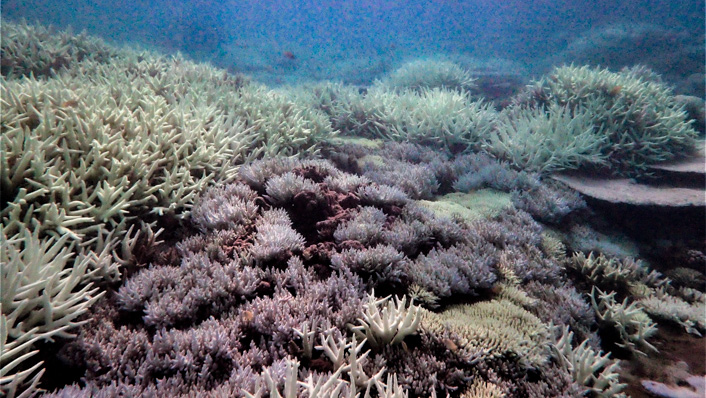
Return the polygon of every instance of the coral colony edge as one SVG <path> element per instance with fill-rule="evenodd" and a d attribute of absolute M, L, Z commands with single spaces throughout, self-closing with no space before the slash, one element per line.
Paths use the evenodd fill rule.
<path fill-rule="evenodd" d="M 680 342 L 702 348 L 706 331 L 703 240 L 683 239 L 679 265 L 667 267 L 656 253 L 640 257 L 638 244 L 621 235 L 573 189 L 558 180 L 587 173 L 637 182 L 654 177 L 654 166 L 694 155 L 703 139 L 670 88 L 644 67 L 615 71 L 575 65 L 557 67 L 500 106 L 483 99 L 472 73 L 449 61 L 413 60 L 364 90 L 332 82 L 274 89 L 185 58 L 113 47 L 91 36 L 2 21 L 1 251 L 0 390 L 6 397 L 445 397 L 624 397 L 640 386 L 656 394 L 696 393 L 704 386 L 703 367 L 659 358 Z"/>

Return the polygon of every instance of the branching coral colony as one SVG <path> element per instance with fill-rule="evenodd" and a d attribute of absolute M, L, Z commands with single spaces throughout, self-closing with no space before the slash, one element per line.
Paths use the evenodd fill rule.
<path fill-rule="evenodd" d="M 578 253 L 574 255 L 539 223 L 558 224 L 585 205 L 575 193 L 541 178 L 549 171 L 611 164 L 622 171 L 687 151 L 694 135 L 666 88 L 629 70 L 618 74 L 584 68 L 559 68 L 500 114 L 472 97 L 473 81 L 467 71 L 447 62 L 425 61 L 408 64 L 364 94 L 350 87 L 328 84 L 276 92 L 221 71 L 181 59 L 114 49 L 89 37 L 50 33 L 45 28 L 3 22 L 1 156 L 2 216 L 0 351 L 0 391 L 9 398 L 35 395 L 53 372 L 42 369 L 40 343 L 53 341 L 62 347 L 60 360 L 83 372 L 80 383 L 60 386 L 45 396 L 109 396 L 388 397 L 421 396 L 488 397 L 621 396 L 617 362 L 600 342 L 607 331 L 619 337 L 611 343 L 636 356 L 650 350 L 656 322 L 675 324 L 694 334 L 705 333 L 703 291 L 676 286 L 637 260 Z M 488 188 L 510 197 L 508 208 L 472 221 L 421 204 L 453 191 L 472 192 Z M 402 141 L 370 146 L 322 144 L 336 132 Z M 626 143 L 612 128 L 613 112 L 628 115 L 641 145 Z M 656 140 L 654 130 L 671 128 L 667 141 Z M 525 151 L 526 145 L 541 145 L 544 151 Z"/>

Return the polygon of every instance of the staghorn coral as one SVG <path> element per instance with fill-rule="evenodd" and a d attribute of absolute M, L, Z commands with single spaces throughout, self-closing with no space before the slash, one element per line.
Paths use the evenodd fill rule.
<path fill-rule="evenodd" d="M 639 354 L 645 355 L 640 349 L 645 348 L 654 351 L 658 350 L 646 340 L 657 332 L 656 324 L 650 318 L 635 302 L 628 304 L 627 298 L 621 302 L 617 302 L 614 297 L 616 292 L 606 293 L 597 288 L 593 287 L 590 296 L 592 305 L 595 311 L 601 327 L 614 329 L 619 333 L 619 339 L 618 346 Z"/>
<path fill-rule="evenodd" d="M 374 349 L 378 349 L 388 344 L 393 345 L 401 343 L 405 337 L 416 332 L 416 330 L 421 320 L 420 312 L 421 308 L 410 302 L 409 308 L 406 304 L 407 300 L 406 295 L 401 299 L 395 297 L 393 302 L 389 296 L 382 299 L 375 299 L 374 290 L 369 294 L 367 304 L 364 304 L 363 318 L 359 318 L 358 321 L 361 325 L 352 326 L 351 328 L 359 337 L 364 338 Z M 378 309 L 381 305 L 382 310 Z"/>
<path fill-rule="evenodd" d="M 334 233 L 334 237 L 337 242 L 353 241 L 357 241 L 366 246 L 372 245 L 380 241 L 384 225 L 388 218 L 383 211 L 374 207 L 366 206 L 359 209 L 356 213 L 350 220 L 340 224 Z"/>
<path fill-rule="evenodd" d="M 424 165 L 416 165 L 406 162 L 390 160 L 381 166 L 376 166 L 366 162 L 363 167 L 363 176 L 378 184 L 393 186 L 400 189 L 412 199 L 431 199 L 439 188 L 439 184 L 436 178 L 435 173 Z"/>
<path fill-rule="evenodd" d="M 567 260 L 567 251 L 566 246 L 555 232 L 551 231 L 545 231 L 542 235 L 542 239 L 540 247 L 545 254 L 556 261 L 562 263 Z"/>
<path fill-rule="evenodd" d="M 367 178 L 368 177 L 345 173 L 336 177 L 328 176 L 325 178 L 324 183 L 326 185 L 331 189 L 337 192 L 342 193 L 356 192 L 360 187 L 369 185 L 371 181 Z"/>
<path fill-rule="evenodd" d="M 415 219 L 405 220 L 407 213 L 403 212 L 402 216 L 390 224 L 388 228 L 383 231 L 382 238 L 382 242 L 393 247 L 397 250 L 404 253 L 409 256 L 413 256 L 417 254 L 419 250 L 428 244 L 431 240 L 432 233 L 431 228 L 420 221 Z"/>
<path fill-rule="evenodd" d="M 450 154 L 444 151 L 440 151 L 424 146 L 407 142 L 383 142 L 381 149 L 385 155 L 389 158 L 398 160 L 414 164 L 419 164 L 430 165 L 432 169 L 441 163 L 449 161 Z M 435 170 L 435 175 L 439 176 L 439 170 Z"/>
<path fill-rule="evenodd" d="M 9 243 L 38 248 L 58 241 L 68 249 L 57 251 L 56 265 L 74 255 L 74 268 L 44 267 L 54 275 L 29 274 L 26 283 L 41 287 L 45 278 L 57 283 L 67 277 L 79 284 L 67 283 L 59 295 L 66 298 L 78 292 L 99 296 L 88 281 L 98 279 L 112 284 L 120 279 L 123 267 L 136 265 L 138 258 L 153 255 L 161 229 L 155 221 L 175 224 L 186 219 L 198 193 L 210 185 L 235 178 L 238 163 L 261 156 L 315 151 L 319 138 L 333 133 L 325 115 L 301 107 L 280 94 L 248 83 L 245 79 L 207 66 L 194 64 L 178 56 L 169 58 L 150 53 L 115 49 L 89 37 L 3 21 L 2 62 L 0 101 L 3 122 L 0 131 L 0 178 L 2 233 Z M 205 210 L 195 218 L 205 230 L 249 218 L 255 208 L 234 206 L 217 216 L 215 208 Z M 55 316 L 67 311 L 66 320 L 78 317 L 85 311 L 78 297 L 70 305 L 54 308 Z M 21 255 L 12 264 L 26 270 L 34 269 L 31 259 Z M 42 300 L 41 289 L 28 289 L 24 294 L 29 303 Z M 13 294 L 12 279 L 3 273 L 3 295 Z M 3 304 L 3 314 L 13 317 L 15 309 L 8 302 Z M 45 327 L 56 326 L 58 335 L 67 333 L 46 316 Z M 6 344 L 14 344 L 14 332 L 10 333 Z M 71 269 L 89 276 L 76 278 Z M 7 328 L 14 329 L 14 321 L 8 317 Z M 53 299 L 44 299 L 48 306 Z"/>
<path fill-rule="evenodd" d="M 690 303 L 683 300 L 681 298 L 666 294 L 656 294 L 641 299 L 635 302 L 642 310 L 652 317 L 659 321 L 675 323 L 683 327 L 688 332 L 699 336 L 706 332 L 706 321 L 703 316 L 706 309 L 706 305 L 703 300 L 697 301 Z"/>
<path fill-rule="evenodd" d="M 526 211 L 537 221 L 548 224 L 559 224 L 568 214 L 587 207 L 585 203 L 578 192 L 566 188 L 550 181 L 541 181 L 525 189 L 512 190 L 512 202 L 516 208 Z"/>
<path fill-rule="evenodd" d="M 29 25 L 24 21 L 17 23 L 3 19 L 1 29 L 2 43 L 0 47 L 1 68 L 2 76 L 16 78 L 23 76 L 50 77 L 57 73 L 62 69 L 75 67 L 79 63 L 85 60 L 90 60 L 103 63 L 109 62 L 119 55 L 119 51 L 109 46 L 101 40 L 95 37 L 90 37 L 84 32 L 76 36 L 70 31 L 59 31 L 39 25 Z"/>
<path fill-rule="evenodd" d="M 209 315 L 225 312 L 238 303 L 254 296 L 255 291 L 265 276 L 260 269 L 250 267 L 245 259 L 239 258 L 223 263 L 209 259 L 204 252 L 186 254 L 179 267 L 153 267 L 141 271 L 122 286 L 117 293 L 117 300 L 120 309 L 142 315 L 145 325 L 156 328 L 194 322 L 199 319 L 206 319 Z"/>
<path fill-rule="evenodd" d="M 457 191 L 465 192 L 486 187 L 506 192 L 531 186 L 538 184 L 531 174 L 522 171 L 518 172 L 510 168 L 508 163 L 495 161 L 484 154 L 474 154 L 472 155 L 464 155 L 454 160 L 453 166 L 459 177 L 453 183 L 453 188 Z"/>
<path fill-rule="evenodd" d="M 478 379 L 476 379 L 463 393 L 460 398 L 505 398 L 506 395 L 502 388 L 497 385 Z"/>
<path fill-rule="evenodd" d="M 366 280 L 369 287 L 374 288 L 378 285 L 384 283 L 388 284 L 400 283 L 405 274 L 408 260 L 404 255 L 390 246 L 384 245 L 377 245 L 366 250 L 354 249 L 348 249 L 343 251 L 339 254 L 332 255 L 330 260 L 332 269 L 339 269 L 346 268 L 360 275 Z"/>
<path fill-rule="evenodd" d="M 248 227 L 256 217 L 258 208 L 254 201 L 257 194 L 247 186 L 240 183 L 236 183 L 208 190 L 198 201 L 196 205 L 192 208 L 191 217 L 193 222 L 204 232 L 211 230 L 222 229 L 238 229 L 238 227 Z"/>
<path fill-rule="evenodd" d="M 278 261 L 284 260 L 294 252 L 303 250 L 305 241 L 303 236 L 291 227 L 291 221 L 285 211 L 281 209 L 273 209 L 263 213 L 256 225 L 256 232 L 253 245 L 250 253 L 257 264 L 266 263 L 273 260 Z"/>
<path fill-rule="evenodd" d="M 283 157 L 276 157 L 270 158 L 268 157 L 244 164 L 238 170 L 238 174 L 241 179 L 253 189 L 259 192 L 264 192 L 267 181 L 271 178 L 289 172 L 296 167 L 302 166 L 301 160 L 295 158 Z"/>
<path fill-rule="evenodd" d="M 575 169 L 580 167 L 601 165 L 605 164 L 607 155 L 600 153 L 605 138 L 598 126 L 594 126 L 593 114 L 586 110 L 573 110 L 557 105 L 551 105 L 547 109 L 519 108 L 508 108 L 504 110 L 496 127 L 487 138 L 487 144 L 491 153 L 500 158 L 508 161 L 520 169 L 543 173 L 549 173 L 560 170 Z"/>
<path fill-rule="evenodd" d="M 415 220 L 422 224 L 419 230 L 423 237 L 429 236 L 431 241 L 438 242 L 445 247 L 447 247 L 457 243 L 466 241 L 466 232 L 463 227 L 462 223 L 448 215 L 437 215 L 434 211 L 416 203 L 410 203 L 404 208 L 400 217 L 408 223 L 413 223 Z"/>
<path fill-rule="evenodd" d="M 563 369 L 571 374 L 577 383 L 587 387 L 595 395 L 601 397 L 627 397 L 621 391 L 627 386 L 619 382 L 617 373 L 619 362 L 611 360 L 609 354 L 601 355 L 601 352 L 594 351 L 588 344 L 588 339 L 584 341 L 576 347 L 572 347 L 573 333 L 567 326 L 562 329 L 562 334 L 552 345 L 552 355 L 560 364 Z"/>
<path fill-rule="evenodd" d="M 686 114 L 676 102 L 670 88 L 664 84 L 644 77 L 644 71 L 637 69 L 625 69 L 615 73 L 599 68 L 563 66 L 554 69 L 550 74 L 539 81 L 517 100 L 518 104 L 544 111 L 550 110 L 557 106 L 564 107 L 571 117 L 589 118 L 595 132 L 602 130 L 605 138 L 590 152 L 599 159 L 605 159 L 613 172 L 626 173 L 642 170 L 648 165 L 681 156 L 693 150 L 697 133 L 687 121 Z"/>
<path fill-rule="evenodd" d="M 352 366 L 347 372 L 352 380 L 349 382 L 341 378 L 344 368 L 342 367 L 332 374 L 315 377 L 310 374 L 303 382 L 298 380 L 299 361 L 289 358 L 285 361 L 283 371 L 273 366 L 264 370 L 259 378 L 254 393 L 245 392 L 246 398 L 262 398 L 265 391 L 269 391 L 269 396 L 273 398 L 295 398 L 300 396 L 299 387 L 303 387 L 303 391 L 310 397 L 329 397 L 333 398 L 356 397 L 361 396 L 353 379 L 357 376 Z M 363 398 L 372 398 L 371 392 L 374 385 L 377 397 L 386 398 L 408 398 L 407 394 L 398 383 L 396 375 L 389 375 L 383 383 L 382 377 L 384 369 L 371 377 L 371 383 L 365 388 Z M 279 391 L 279 385 L 283 385 L 284 396 Z M 351 360 L 355 361 L 355 354 L 351 354 Z M 356 351 L 352 348 L 351 352 Z"/>
<path fill-rule="evenodd" d="M 439 298 L 447 298 L 453 296 L 478 294 L 478 290 L 490 289 L 493 285 L 497 278 L 492 267 L 494 251 L 488 246 L 471 247 L 463 246 L 453 246 L 447 249 L 433 249 L 427 255 L 421 254 L 415 261 L 408 263 L 407 273 L 413 283 Z"/>
<path fill-rule="evenodd" d="M 530 310 L 544 322 L 548 324 L 559 325 L 569 325 L 579 340 L 591 339 L 590 343 L 594 346 L 598 346 L 598 338 L 592 332 L 595 322 L 595 313 L 583 294 L 570 284 L 563 286 L 549 286 L 532 280 L 526 285 L 525 289 L 534 302 Z"/>
<path fill-rule="evenodd" d="M 402 91 L 409 89 L 419 91 L 426 89 L 440 88 L 444 89 L 455 90 L 463 92 L 472 90 L 476 88 L 474 81 L 469 72 L 453 62 L 443 60 L 425 59 L 419 59 L 404 63 L 404 64 L 376 84 L 383 87 L 393 90 Z"/>
<path fill-rule="evenodd" d="M 578 271 L 592 284 L 607 290 L 625 290 L 637 284 L 641 284 L 650 287 L 658 287 L 667 285 L 670 281 L 663 277 L 657 271 L 651 270 L 639 260 L 634 259 L 629 257 L 621 260 L 617 258 L 609 258 L 602 254 L 596 255 L 591 251 L 587 256 L 582 253 L 575 253 L 567 263 L 569 267 Z"/>
<path fill-rule="evenodd" d="M 75 256 L 68 236 L 41 240 L 37 229 L 33 233 L 23 228 L 20 233 L 12 237 L 0 236 L 0 261 L 2 268 L 0 275 L 0 306 L 2 310 L 0 326 L 1 349 L 0 354 L 0 392 L 12 398 L 19 391 L 18 396 L 30 396 L 36 388 L 43 371 L 40 362 L 27 361 L 39 351 L 32 351 L 33 345 L 40 341 L 50 342 L 57 338 L 71 338 L 76 336 L 71 331 L 88 321 L 81 317 L 87 313 L 89 308 L 103 295 L 90 281 L 90 270 L 91 257 Z"/>
<path fill-rule="evenodd" d="M 359 188 L 356 192 L 364 204 L 375 205 L 384 205 L 399 206 L 403 205 L 409 201 L 409 196 L 399 188 L 393 186 L 383 185 L 366 185 Z"/>
<path fill-rule="evenodd" d="M 220 71 L 176 58 L 168 59 L 150 54 L 137 54 L 124 50 L 114 62 L 104 65 L 88 59 L 46 81 L 31 79 L 2 81 L 3 118 L 2 135 L 2 192 L 9 205 L 2 213 L 6 235 L 16 230 L 16 224 L 37 219 L 48 234 L 71 234 L 76 239 L 102 232 L 96 225 L 103 222 L 110 231 L 119 227 L 118 238 L 129 226 L 120 224 L 145 213 L 187 215 L 196 194 L 215 180 L 232 178 L 235 173 L 234 163 L 264 155 L 289 154 L 292 150 L 314 145 L 315 135 L 332 133 L 323 120 L 316 126 L 315 115 L 301 112 L 281 95 L 252 86 L 245 88 L 244 83 Z M 29 210 L 34 203 L 37 207 L 35 215 Z M 28 178 L 38 184 L 23 184 Z"/>
<path fill-rule="evenodd" d="M 296 195 L 306 192 L 312 193 L 317 197 L 321 197 L 321 193 L 319 187 L 312 181 L 291 172 L 286 172 L 284 174 L 270 178 L 265 185 L 265 190 L 268 200 L 274 204 L 280 206 L 291 203 Z"/>
<path fill-rule="evenodd" d="M 497 114 L 488 104 L 471 100 L 467 93 L 435 88 L 431 89 L 423 88 L 418 91 L 408 90 L 397 93 L 388 90 L 383 87 L 373 87 L 367 91 L 365 96 L 351 102 L 347 110 L 343 111 L 340 117 L 347 133 L 359 136 L 426 144 L 448 149 L 454 152 L 464 151 L 480 144 L 481 138 L 491 130 Z"/>
<path fill-rule="evenodd" d="M 536 246 L 527 246 L 520 245 L 507 248 L 499 253 L 497 268 L 511 270 L 517 279 L 523 283 L 531 281 L 536 281 L 546 283 L 554 283 L 558 281 L 561 270 L 560 266 L 550 258 L 546 258 Z"/>
<path fill-rule="evenodd" d="M 257 393 L 257 382 L 267 368 L 275 386 L 261 392 L 284 394 L 285 374 L 293 375 L 287 392 L 306 394 L 330 381 L 332 394 L 370 389 L 370 393 L 421 396 L 437 394 L 459 396 L 475 382 L 497 387 L 508 397 L 572 396 L 581 393 L 581 387 L 571 382 L 570 371 L 549 360 L 549 321 L 568 323 L 597 345 L 592 311 L 560 270 L 565 260 L 552 245 L 543 245 L 543 229 L 527 212 L 503 208 L 492 218 L 473 221 L 435 215 L 396 189 L 339 170 L 327 161 L 290 158 L 267 158 L 242 167 L 225 179 L 231 183 L 202 193 L 183 221 L 185 228 L 176 230 L 167 243 L 169 255 L 154 258 L 151 267 L 126 274 L 121 288 L 88 313 L 93 318 L 70 347 L 69 363 L 87 369 L 81 385 L 65 386 L 56 396 L 80 396 L 122 394 L 137 396 L 242 396 L 245 392 Z M 417 332 L 404 335 L 400 344 L 389 345 L 356 321 L 363 318 L 372 332 L 376 326 L 395 342 L 394 315 L 413 313 L 407 305 L 380 306 L 364 308 L 367 290 L 374 287 L 385 294 L 413 297 L 415 312 L 421 303 L 440 312 L 429 325 L 422 319 Z M 414 145 L 389 145 L 390 156 L 420 168 L 437 161 L 429 176 L 443 176 L 447 189 L 459 171 L 445 154 L 436 157 Z M 314 207 L 298 209 L 289 197 L 279 202 L 270 187 L 290 179 L 313 183 L 320 195 Z M 435 275 L 411 275 L 409 264 L 423 263 L 432 268 L 442 265 L 450 275 L 463 275 L 465 295 L 446 293 L 441 299 L 431 286 L 442 292 L 455 289 L 435 280 L 422 287 L 415 279 Z M 299 359 L 298 375 L 288 368 L 288 360 Z M 386 384 L 382 369 L 390 376 L 391 391 L 376 389 Z M 416 316 L 409 322 L 400 321 L 403 330 L 412 330 Z M 359 325 L 354 333 L 347 325 Z M 351 165 L 350 172 L 362 172 Z M 140 250 L 134 245 L 127 252 Z"/>

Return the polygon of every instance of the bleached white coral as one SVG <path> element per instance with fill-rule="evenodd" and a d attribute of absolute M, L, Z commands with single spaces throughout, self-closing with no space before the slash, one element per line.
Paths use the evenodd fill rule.
<path fill-rule="evenodd" d="M 568 109 L 553 105 L 548 110 L 540 109 L 509 108 L 503 113 L 497 126 L 487 137 L 487 144 L 490 152 L 501 158 L 509 161 L 521 168 L 543 173 L 566 169 L 575 169 L 581 166 L 605 163 L 605 156 L 600 153 L 601 143 L 606 140 L 601 133 L 594 128 L 592 116 L 585 112 L 571 113 Z"/>
<path fill-rule="evenodd" d="M 42 372 L 39 363 L 28 366 L 20 365 L 38 352 L 31 349 L 38 340 L 51 340 L 55 337 L 69 338 L 74 336 L 69 330 L 88 322 L 79 318 L 103 295 L 88 282 L 90 257 L 74 258 L 73 243 L 68 242 L 70 236 L 66 235 L 56 239 L 40 240 L 36 229 L 33 234 L 23 228 L 18 234 L 9 237 L 0 234 L 0 261 L 2 265 L 0 275 L 0 308 L 2 315 L 0 326 L 0 390 L 5 396 L 12 397 L 20 390 L 20 396 L 30 396 L 36 387 Z"/>
<path fill-rule="evenodd" d="M 592 305 L 601 323 L 615 328 L 619 333 L 621 341 L 618 345 L 622 347 L 638 353 L 644 354 L 638 349 L 644 347 L 657 352 L 657 349 L 646 340 L 654 335 L 657 331 L 656 325 L 637 303 L 634 302 L 629 304 L 627 298 L 621 302 L 617 302 L 614 297 L 616 292 L 607 293 L 602 291 L 594 286 L 590 295 Z"/>
<path fill-rule="evenodd" d="M 592 284 L 610 288 L 615 288 L 619 286 L 625 287 L 639 283 L 652 287 L 666 286 L 670 281 L 656 271 L 651 270 L 640 261 L 629 257 L 622 259 L 606 257 L 602 254 L 595 255 L 592 251 L 587 257 L 584 253 L 574 253 L 567 265 L 575 269 L 585 276 Z"/>
<path fill-rule="evenodd" d="M 611 360 L 609 354 L 602 355 L 594 351 L 585 340 L 576 347 L 572 348 L 573 333 L 566 325 L 562 330 L 562 334 L 552 346 L 553 355 L 563 369 L 570 373 L 578 384 L 588 387 L 596 396 L 604 398 L 626 398 L 625 394 L 621 392 L 627 385 L 620 383 L 618 371 L 619 361 Z"/>
<path fill-rule="evenodd" d="M 466 91 L 476 88 L 475 80 L 467 70 L 465 70 L 455 63 L 449 61 L 429 59 L 418 59 L 406 63 L 392 73 L 377 84 L 381 85 L 388 88 L 398 90 L 403 90 L 407 89 L 418 90 L 434 88 L 442 88 L 452 90 L 457 90 Z"/>
<path fill-rule="evenodd" d="M 655 294 L 651 296 L 637 301 L 637 304 L 648 314 L 658 320 L 673 322 L 680 325 L 688 332 L 699 336 L 706 331 L 706 304 L 702 301 L 696 301 L 692 303 L 687 302 L 678 297 L 665 294 Z"/>
<path fill-rule="evenodd" d="M 284 365 L 283 383 L 278 380 L 271 367 L 265 368 L 258 379 L 255 392 L 242 391 L 247 398 L 262 398 L 269 391 L 269 398 L 298 398 L 303 393 L 310 398 L 356 398 L 360 397 L 359 389 L 360 385 L 355 382 L 358 377 L 355 372 L 362 372 L 362 367 L 350 365 L 338 367 L 332 374 L 315 376 L 311 374 L 303 381 L 299 381 L 298 377 L 299 361 L 291 358 L 285 358 Z M 382 379 L 384 368 L 372 376 L 367 378 L 369 382 L 363 383 L 364 391 L 363 398 L 370 398 L 374 396 L 382 398 L 405 398 L 409 395 L 398 383 L 396 375 L 388 375 L 385 383 Z M 353 364 L 358 351 L 350 355 Z M 344 374 L 349 376 L 350 382 L 343 379 Z M 283 395 L 279 389 L 280 384 L 283 384 Z M 377 394 L 371 394 L 374 388 Z"/>
<path fill-rule="evenodd" d="M 403 341 L 405 337 L 416 332 L 418 326 L 421 320 L 420 307 L 411 303 L 407 307 L 407 300 L 406 296 L 401 299 L 395 297 L 393 301 L 388 297 L 376 300 L 373 291 L 368 298 L 368 303 L 364 305 L 363 318 L 357 319 L 361 325 L 351 327 L 356 334 L 362 338 L 366 338 L 369 343 L 372 347 L 377 349 L 389 344 L 397 344 Z"/>

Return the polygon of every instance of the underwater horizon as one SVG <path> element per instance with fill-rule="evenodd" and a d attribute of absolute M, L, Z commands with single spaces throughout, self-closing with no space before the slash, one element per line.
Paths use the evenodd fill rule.
<path fill-rule="evenodd" d="M 195 61 L 206 62 L 233 72 L 243 72 L 268 85 L 297 84 L 309 81 L 334 80 L 352 84 L 367 85 L 411 59 L 442 57 L 460 58 L 476 67 L 520 76 L 525 80 L 538 77 L 556 66 L 571 63 L 604 67 L 614 70 L 639 64 L 651 68 L 672 84 L 684 86 L 681 93 L 704 97 L 704 81 L 689 75 L 704 72 L 704 2 L 696 0 L 680 1 L 596 1 L 538 2 L 514 1 L 501 2 L 479 1 L 389 1 L 331 2 L 299 1 L 287 2 L 141 1 L 125 3 L 105 1 L 25 1 L 9 0 L 2 3 L 2 15 L 5 20 L 25 20 L 64 29 L 70 26 L 77 32 L 85 31 L 115 44 L 142 47 L 166 53 L 180 52 Z"/>
<path fill-rule="evenodd" d="M 368 1 L 295 2 L 137 1 L 132 2 L 8 0 L 0 8 L 0 397 L 264 397 L 389 398 L 706 397 L 706 34 L 704 1 Z"/>

